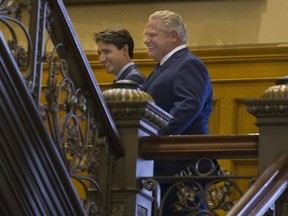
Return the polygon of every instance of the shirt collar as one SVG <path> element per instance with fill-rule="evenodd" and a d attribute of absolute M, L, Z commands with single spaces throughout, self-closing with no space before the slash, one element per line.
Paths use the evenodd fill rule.
<path fill-rule="evenodd" d="M 166 62 L 168 58 L 172 56 L 172 55 L 178 51 L 187 47 L 185 44 L 183 44 L 175 48 L 163 57 L 160 62 L 160 65 L 162 65 Z"/>
<path fill-rule="evenodd" d="M 116 80 L 118 80 L 118 79 L 122 74 L 129 66 L 134 65 L 134 62 L 130 62 L 123 67 L 121 69 L 117 74 L 116 76 Z"/>

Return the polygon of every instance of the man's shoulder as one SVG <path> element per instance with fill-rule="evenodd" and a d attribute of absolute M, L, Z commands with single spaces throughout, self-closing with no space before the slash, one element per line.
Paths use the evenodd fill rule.
<path fill-rule="evenodd" d="M 135 67 L 130 68 L 129 72 L 126 75 L 123 79 L 128 79 L 136 82 L 140 84 L 144 84 L 143 83 L 146 78 L 143 73 L 139 70 L 138 69 L 134 64 L 133 66 Z"/>
<path fill-rule="evenodd" d="M 132 69 L 127 75 L 127 78 L 134 76 L 138 76 L 144 79 L 145 79 L 145 77 L 143 73 L 139 70 L 136 68 Z"/>

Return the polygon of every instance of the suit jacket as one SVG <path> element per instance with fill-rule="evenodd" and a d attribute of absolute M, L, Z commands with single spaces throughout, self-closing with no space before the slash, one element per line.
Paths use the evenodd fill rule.
<path fill-rule="evenodd" d="M 169 125 L 158 131 L 159 135 L 174 135 L 197 134 L 208 134 L 208 119 L 212 111 L 213 96 L 211 83 L 209 74 L 203 62 L 186 48 L 185 48 L 178 51 L 168 58 L 162 66 L 151 74 L 145 81 L 143 85 L 142 90 L 150 94 L 158 106 L 173 116 L 173 120 L 169 124 Z M 154 175 L 159 176 L 172 176 L 178 173 L 178 174 L 183 170 L 187 170 L 187 167 L 191 165 L 195 165 L 196 160 L 155 160 L 154 165 Z M 205 161 L 198 166 L 200 173 L 207 173 L 212 167 L 212 163 Z M 218 166 L 212 174 L 218 174 L 219 170 Z M 217 161 L 213 160 L 214 165 L 217 166 Z M 194 176 L 196 174 L 192 172 Z"/>
<path fill-rule="evenodd" d="M 116 81 L 123 80 L 131 80 L 139 84 L 140 85 L 142 85 L 146 77 L 138 70 L 136 65 L 132 65 L 125 69 L 125 70 Z"/>
<path fill-rule="evenodd" d="M 172 115 L 173 119 L 167 127 L 159 130 L 159 135 L 196 134 L 208 134 L 208 118 L 212 111 L 212 105 L 213 101 L 212 88 L 209 74 L 203 62 L 189 51 L 188 48 L 179 50 L 175 53 L 156 71 L 151 74 L 144 83 L 142 90 L 150 94 L 155 101 L 156 105 Z"/>

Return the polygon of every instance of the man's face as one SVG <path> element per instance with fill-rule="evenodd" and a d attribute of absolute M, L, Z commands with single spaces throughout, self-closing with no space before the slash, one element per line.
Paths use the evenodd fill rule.
<path fill-rule="evenodd" d="M 144 42 L 147 47 L 148 47 L 148 56 L 154 59 L 155 61 L 160 62 L 162 58 L 174 48 L 173 43 L 175 40 L 172 33 L 165 32 L 161 26 L 161 21 L 159 20 L 149 20 L 144 30 Z"/>
<path fill-rule="evenodd" d="M 118 50 L 116 46 L 112 44 L 110 44 L 104 43 L 100 41 L 98 42 L 97 42 L 99 58 L 100 63 L 104 66 L 107 72 L 108 73 L 113 74 L 116 76 L 120 69 L 127 64 L 126 60 L 128 55 L 127 46 L 126 44 L 122 49 Z"/>

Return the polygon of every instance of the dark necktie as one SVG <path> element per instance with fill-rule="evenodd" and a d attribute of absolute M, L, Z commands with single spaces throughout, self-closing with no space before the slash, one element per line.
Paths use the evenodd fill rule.
<path fill-rule="evenodd" d="M 143 84 L 143 90 L 145 91 L 146 90 L 146 86 L 152 81 L 150 80 L 154 80 L 151 78 L 154 78 L 160 68 L 160 64 L 158 63 L 155 67 L 153 71 L 147 78 Z"/>

